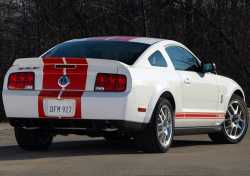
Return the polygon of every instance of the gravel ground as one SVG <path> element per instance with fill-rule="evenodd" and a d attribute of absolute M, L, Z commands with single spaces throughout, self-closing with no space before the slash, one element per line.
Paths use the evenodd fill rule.
<path fill-rule="evenodd" d="M 178 136 L 169 152 L 165 154 L 147 154 L 137 150 L 135 146 L 113 146 L 109 144 L 102 138 L 90 138 L 83 136 L 77 136 L 73 135 L 67 136 L 60 136 L 56 137 L 54 142 L 49 151 L 43 152 L 29 152 L 21 150 L 17 145 L 13 133 L 13 129 L 7 124 L 0 124 L 0 176 L 25 175 L 33 175 L 38 176 L 51 175 L 55 176 L 82 175 L 91 175 L 98 176 L 105 175 L 109 176 L 113 175 L 118 176 L 122 175 L 149 176 L 163 176 L 167 175 L 174 176 L 193 176 L 198 175 L 207 176 L 216 175 L 220 176 L 227 175 L 227 176 L 234 175 L 238 176 L 243 175 L 250 176 L 250 135 L 248 134 L 240 144 L 234 145 L 216 145 L 212 143 L 206 135 L 186 136 Z"/>

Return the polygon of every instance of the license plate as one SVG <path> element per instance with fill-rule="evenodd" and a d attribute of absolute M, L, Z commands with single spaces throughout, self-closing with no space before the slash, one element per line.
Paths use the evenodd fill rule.
<path fill-rule="evenodd" d="M 68 99 L 64 100 L 50 99 L 45 99 L 44 102 L 44 111 L 46 116 L 53 117 L 73 117 L 75 114 L 75 100 Z"/>

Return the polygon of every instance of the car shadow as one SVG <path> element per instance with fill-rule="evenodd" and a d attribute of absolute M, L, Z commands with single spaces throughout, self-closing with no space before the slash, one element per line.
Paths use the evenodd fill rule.
<path fill-rule="evenodd" d="M 191 146 L 189 147 L 194 146 L 200 146 L 204 145 L 202 146 L 209 145 L 216 145 L 216 144 L 209 140 L 205 141 L 197 140 L 174 140 L 172 146 L 170 147 L 175 148 L 182 147 L 186 147 Z"/>
<path fill-rule="evenodd" d="M 25 151 L 19 148 L 19 146 L 15 145 L 4 146 L 0 146 L 0 161 L 17 160 L 39 159 L 44 158 L 68 157 L 77 156 L 101 155 L 105 155 L 128 154 L 146 154 L 140 150 L 135 144 L 127 144 L 113 145 L 109 143 L 102 139 L 96 140 L 75 141 L 59 142 L 54 142 L 48 151 Z M 175 148 L 185 147 L 190 146 L 205 145 L 209 145 L 213 144 L 209 141 L 184 140 L 183 140 L 175 140 L 173 143 L 171 152 Z"/>

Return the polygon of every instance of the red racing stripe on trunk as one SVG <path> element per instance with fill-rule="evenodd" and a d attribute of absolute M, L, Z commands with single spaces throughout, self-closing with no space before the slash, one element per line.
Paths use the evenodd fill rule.
<path fill-rule="evenodd" d="M 74 69 L 66 69 L 66 74 L 70 80 L 70 84 L 67 86 L 65 90 L 79 90 L 84 91 L 85 89 L 87 76 L 87 72 L 88 66 L 87 61 L 86 59 L 72 58 L 66 58 L 66 62 L 67 64 L 71 64 L 76 65 L 76 68 Z"/>
<path fill-rule="evenodd" d="M 46 117 L 44 110 L 43 103 L 45 98 L 51 98 L 58 99 L 59 95 L 61 99 L 71 99 L 75 100 L 76 108 L 74 117 L 63 117 L 66 118 L 81 118 L 81 98 L 85 90 L 87 77 L 87 71 L 88 67 L 87 60 L 83 58 L 44 58 L 43 61 L 44 66 L 43 69 L 43 76 L 42 89 L 40 92 L 38 99 L 38 107 L 39 117 L 42 118 Z M 58 79 L 65 74 L 69 78 L 70 84 L 64 89 L 58 85 Z M 76 65 L 72 68 L 60 68 L 62 67 L 57 68 L 54 66 L 58 64 L 62 65 L 66 64 L 69 65 Z"/>
<path fill-rule="evenodd" d="M 45 118 L 46 116 L 44 111 L 43 102 L 45 98 L 57 98 L 57 97 L 60 92 L 61 91 L 54 91 L 42 90 L 39 95 L 38 98 L 38 109 L 39 117 L 41 118 Z"/>
<path fill-rule="evenodd" d="M 63 74 L 63 69 L 59 69 L 55 68 L 55 65 L 58 64 L 63 64 L 63 62 L 62 58 L 44 58 L 43 61 L 44 65 L 43 72 L 43 80 L 42 89 L 61 89 L 61 88 L 58 84 L 58 80 Z"/>
<path fill-rule="evenodd" d="M 55 68 L 55 64 L 63 64 L 63 62 L 62 58 L 58 58 L 52 57 L 54 58 L 43 58 L 42 60 L 44 65 L 43 68 L 43 76 L 42 89 L 39 94 L 38 99 L 38 113 L 40 118 L 44 118 L 45 116 L 44 108 L 43 106 L 43 102 L 45 98 L 56 98 L 60 92 L 61 87 L 58 84 L 58 80 L 63 73 L 63 70 L 61 69 L 57 69 Z"/>
<path fill-rule="evenodd" d="M 74 69 L 68 69 L 66 70 L 66 74 L 69 78 L 71 82 L 65 89 L 65 90 L 62 95 L 62 98 L 74 99 L 76 102 L 76 112 L 74 118 L 79 119 L 81 118 L 82 110 L 81 101 L 81 97 L 83 96 L 85 89 L 86 85 L 87 77 L 88 64 L 86 59 L 72 58 L 66 58 L 66 63 L 76 65 L 76 68 Z M 76 91 L 69 91 L 71 90 L 78 90 Z"/>

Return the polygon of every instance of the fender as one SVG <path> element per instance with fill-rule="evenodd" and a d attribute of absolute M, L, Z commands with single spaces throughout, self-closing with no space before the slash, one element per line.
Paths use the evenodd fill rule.
<path fill-rule="evenodd" d="M 231 97 L 236 93 L 234 92 L 238 92 L 238 91 L 242 94 L 244 102 L 245 100 L 245 96 L 244 92 L 241 87 L 235 87 L 235 88 L 229 91 L 228 94 L 227 96 L 226 94 L 225 107 L 224 105 L 225 111 L 226 113 L 227 109 L 227 108 L 229 104 Z"/>
<path fill-rule="evenodd" d="M 221 86 L 220 91 L 222 95 L 224 95 L 225 100 L 224 101 L 222 109 L 223 109 L 225 113 L 227 110 L 228 105 L 232 96 L 234 93 L 239 91 L 242 95 L 245 102 L 245 95 L 243 90 L 240 85 L 235 82 L 235 81 L 231 79 L 227 79 L 227 83 Z M 231 85 L 230 84 L 233 86 L 228 87 L 224 85 Z M 225 77 L 224 78 L 225 80 Z"/>
<path fill-rule="evenodd" d="M 144 119 L 144 123 L 149 123 L 151 119 L 153 113 L 157 103 L 159 99 L 163 94 L 167 92 L 172 95 L 173 98 L 176 106 L 175 109 L 175 110 L 179 109 L 180 105 L 181 107 L 181 102 L 176 95 L 175 91 L 171 90 L 171 88 L 169 87 L 161 88 L 163 87 L 156 87 L 154 94 L 151 96 L 150 101 L 148 106 L 148 110 L 146 114 Z"/>

